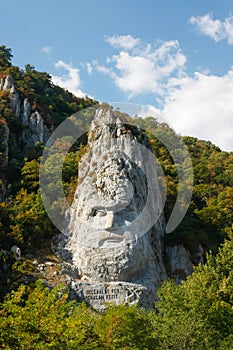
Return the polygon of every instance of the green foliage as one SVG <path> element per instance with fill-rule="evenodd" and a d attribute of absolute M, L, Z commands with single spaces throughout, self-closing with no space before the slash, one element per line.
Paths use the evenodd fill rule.
<path fill-rule="evenodd" d="M 156 349 L 157 341 L 156 335 L 153 331 L 153 327 L 149 315 L 145 310 L 136 308 L 132 306 L 124 306 L 122 305 L 117 307 L 112 306 L 107 308 L 106 312 L 95 324 L 94 329 L 98 335 L 104 349 L 139 349 L 143 350 L 148 349 Z"/>
<path fill-rule="evenodd" d="M 77 304 L 75 301 L 67 302 L 68 292 L 67 288 L 62 285 L 58 286 L 50 291 L 39 280 L 31 291 L 28 287 L 22 285 L 19 289 L 6 297 L 0 308 L 0 347 L 4 349 L 64 349 L 136 349 L 156 349 L 156 339 L 153 334 L 153 328 L 147 313 L 143 310 L 125 306 L 115 307 L 109 307 L 105 313 L 98 314 L 85 306 L 85 304 Z"/>
<path fill-rule="evenodd" d="M 29 247 L 32 243 L 36 244 L 40 239 L 47 237 L 47 238 L 51 237 L 53 230 L 53 226 L 48 218 L 43 206 L 41 199 L 40 194 L 28 193 L 26 189 L 21 189 L 17 194 L 14 200 L 13 205 L 9 210 L 9 217 L 11 221 L 11 225 L 10 226 L 11 230 L 10 234 L 14 239 L 16 243 L 22 246 L 26 245 Z"/>
<path fill-rule="evenodd" d="M 74 302 L 67 303 L 67 290 L 63 285 L 58 286 L 51 291 L 47 288 L 43 287 L 42 283 L 38 281 L 34 290 L 30 292 L 27 287 L 23 286 L 6 298 L 1 308 L 0 343 L 2 348 L 11 349 L 49 349 L 77 349 L 83 342 L 88 333 L 88 329 L 85 330 L 85 324 L 91 325 L 91 312 L 83 305 L 77 306 L 74 313 Z M 70 328 L 72 324 L 73 334 L 70 334 Z M 80 316 L 77 323 L 76 316 Z"/>
<path fill-rule="evenodd" d="M 186 145 L 193 164 L 194 179 L 193 194 L 191 203 L 185 217 L 178 227 L 171 233 L 166 235 L 165 240 L 170 245 L 182 243 L 191 251 L 193 257 L 200 243 L 207 252 L 211 248 L 215 253 L 219 245 L 232 229 L 232 221 L 233 195 L 232 190 L 233 168 L 233 153 L 224 152 L 209 142 L 199 140 L 192 137 L 178 137 L 168 125 L 164 123 L 159 123 L 154 117 L 141 118 L 137 117 L 132 120 L 146 130 L 147 134 L 150 138 L 150 142 L 156 158 L 158 162 L 162 167 L 166 177 L 167 195 L 164 213 L 166 220 L 168 220 L 176 200 L 178 183 L 177 166 L 174 162 L 172 155 L 182 163 L 182 148 L 179 143 L 183 141 Z M 167 149 L 161 141 L 165 140 L 172 153 L 171 155 Z"/>
<path fill-rule="evenodd" d="M 233 204 L 233 188 L 228 186 L 221 190 L 216 196 L 210 197 L 207 201 L 207 205 L 201 209 L 195 211 L 198 216 L 205 222 L 209 222 L 213 225 L 225 236 L 231 232 L 232 226 Z"/>
<path fill-rule="evenodd" d="M 1 45 L 0 48 L 0 67 L 6 68 L 10 66 L 10 63 L 13 56 L 11 53 L 11 49 L 6 47 L 5 45 Z"/>
<path fill-rule="evenodd" d="M 210 254 L 206 265 L 197 267 L 192 275 L 187 278 L 187 280 L 180 285 L 175 285 L 174 282 L 168 282 L 164 284 L 159 293 L 159 302 L 155 304 L 159 312 L 154 319 L 154 323 L 160 337 L 160 349 L 196 349 L 214 349 L 225 348 L 232 338 L 233 322 L 233 239 L 231 238 L 226 240 L 216 257 Z"/>
<path fill-rule="evenodd" d="M 32 192 L 36 192 L 34 191 L 38 190 L 39 184 L 39 169 L 40 165 L 39 160 L 41 159 L 34 159 L 30 161 L 26 161 L 21 171 L 22 176 L 23 176 L 21 183 L 23 187 L 27 189 L 27 191 Z"/>

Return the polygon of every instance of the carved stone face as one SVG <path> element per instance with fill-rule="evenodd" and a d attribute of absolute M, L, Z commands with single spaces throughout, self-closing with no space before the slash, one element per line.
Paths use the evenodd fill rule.
<path fill-rule="evenodd" d="M 145 198 L 136 192 L 143 191 L 145 197 L 147 192 L 147 185 L 145 177 L 141 172 L 140 168 L 136 167 L 122 152 L 118 152 L 114 157 L 108 156 L 107 161 L 103 161 L 103 157 L 101 157 L 95 167 L 95 171 L 87 174 L 86 178 L 83 182 L 77 195 L 79 199 L 79 206 L 75 216 L 75 225 L 79 232 L 76 236 L 77 242 L 85 246 L 89 246 L 95 248 L 114 248 L 120 245 L 124 245 L 135 240 L 136 232 L 132 232 L 131 227 L 131 223 L 139 214 L 145 204 Z"/>
<path fill-rule="evenodd" d="M 115 298 L 120 302 L 127 300 L 127 293 L 122 290 L 123 286 L 132 288 L 132 295 L 139 295 L 139 289 L 143 291 L 143 299 L 146 305 L 153 305 L 156 295 L 156 287 L 166 274 L 162 259 L 161 238 L 163 234 L 163 220 L 160 220 L 162 208 L 154 156 L 148 146 L 148 138 L 136 127 L 131 128 L 116 118 L 110 109 L 105 110 L 100 108 L 96 112 L 88 139 L 89 151 L 83 156 L 79 165 L 79 179 L 73 202 L 67 214 L 67 229 L 59 244 L 60 253 L 78 272 L 78 280 L 72 281 L 79 296 L 84 297 L 93 305 L 102 299 L 102 304 Z"/>
<path fill-rule="evenodd" d="M 147 276 L 153 276 L 155 280 L 159 279 L 159 270 L 155 265 L 155 261 L 161 259 L 160 244 L 161 230 L 150 231 L 152 227 L 161 214 L 161 207 L 154 157 L 151 151 L 137 139 L 143 140 L 143 134 L 136 130 L 136 136 L 127 128 L 113 117 L 109 111 L 110 115 L 97 113 L 92 131 L 92 136 L 89 140 L 90 152 L 83 156 L 79 166 L 79 181 L 72 206 L 69 211 L 69 220 L 65 250 L 70 252 L 73 265 L 77 267 L 81 276 L 87 276 L 90 280 L 102 282 L 113 281 L 138 281 Z M 152 248 L 152 242 L 159 254 Z"/>

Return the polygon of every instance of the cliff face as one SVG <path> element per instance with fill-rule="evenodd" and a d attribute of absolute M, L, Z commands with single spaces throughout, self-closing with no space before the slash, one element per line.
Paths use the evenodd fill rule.
<path fill-rule="evenodd" d="M 14 84 L 14 82 L 10 75 L 5 78 L 1 78 L 0 81 L 0 92 L 1 90 L 4 91 L 9 92 L 10 104 L 11 108 L 13 113 L 18 117 L 20 116 L 20 98 L 16 88 Z"/>
<path fill-rule="evenodd" d="M 146 307 L 151 307 L 156 297 L 156 291 L 161 282 L 167 277 L 162 257 L 162 239 L 164 231 L 163 207 L 157 177 L 154 155 L 150 149 L 148 140 L 141 130 L 135 126 L 124 124 L 117 116 L 116 118 L 111 108 L 101 108 L 97 110 L 90 129 L 88 143 L 90 151 L 84 155 L 79 165 L 79 180 L 73 203 L 68 213 L 69 219 L 66 235 L 63 239 L 63 247 L 60 251 L 61 255 L 68 257 L 72 266 L 78 270 L 79 278 L 86 282 L 73 281 L 73 288 L 94 306 L 102 304 L 107 301 L 112 301 L 108 292 L 104 293 L 103 290 L 113 287 L 119 291 L 114 293 L 116 303 L 127 299 L 127 293 L 124 288 L 130 288 L 134 303 L 136 300 Z M 139 289 L 144 291 L 142 295 L 137 294 Z M 99 294 L 99 298 L 94 299 L 95 292 Z"/>
<path fill-rule="evenodd" d="M 0 92 L 6 93 L 6 94 L 12 114 L 16 116 L 18 125 L 21 125 L 22 132 L 17 136 L 17 140 L 14 136 L 13 138 L 19 153 L 25 155 L 28 149 L 34 146 L 38 142 L 45 144 L 51 134 L 51 130 L 45 125 L 43 117 L 40 114 L 38 110 L 32 110 L 31 105 L 28 99 L 21 96 L 18 91 L 11 76 L 7 76 L 6 78 L 0 78 Z M 9 159 L 9 153 L 11 137 L 14 132 L 9 126 L 4 116 L 0 116 L 0 140 L 0 202 L 4 200 L 6 189 L 7 180 L 6 179 L 5 172 L 7 168 Z"/>
<path fill-rule="evenodd" d="M 49 139 L 50 131 L 45 124 L 43 119 L 38 110 L 32 111 L 31 105 L 27 97 L 22 99 L 18 92 L 13 80 L 10 75 L 5 78 L 0 78 L 0 91 L 4 91 L 9 93 L 10 105 L 12 111 L 19 119 L 25 127 L 22 136 L 23 139 L 26 143 L 26 148 L 33 147 L 37 141 L 44 143 Z"/>

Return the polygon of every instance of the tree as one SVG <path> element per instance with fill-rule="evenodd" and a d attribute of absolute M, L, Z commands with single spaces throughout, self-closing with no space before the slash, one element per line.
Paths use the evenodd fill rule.
<path fill-rule="evenodd" d="M 156 304 L 159 314 L 154 314 L 154 326 L 160 336 L 159 343 L 161 349 L 181 349 L 190 350 L 195 349 L 206 350 L 219 348 L 224 349 L 223 344 L 228 344 L 232 338 L 233 325 L 233 234 L 225 241 L 215 258 L 211 253 L 208 257 L 206 265 L 196 267 L 194 273 L 184 282 L 180 285 L 176 285 L 172 282 L 168 282 L 164 284 L 159 293 L 159 300 Z"/>
<path fill-rule="evenodd" d="M 40 349 L 78 349 L 87 350 L 92 349 L 107 350 L 114 349 L 154 350 L 158 349 L 157 344 L 156 337 L 149 317 L 145 310 L 138 309 L 134 307 L 122 306 L 117 307 L 113 306 L 109 307 L 104 313 L 98 313 L 90 309 L 83 303 L 78 303 L 74 301 L 68 302 L 68 289 L 64 285 L 60 285 L 51 290 L 43 285 L 42 281 L 37 281 L 35 287 L 31 289 L 23 285 L 16 291 L 8 295 L 0 307 L 0 347 L 8 349 L 25 349 L 29 350 Z"/>
<path fill-rule="evenodd" d="M 5 45 L 1 45 L 0 48 L 0 67 L 4 69 L 5 68 L 9 67 L 12 64 L 10 63 L 13 56 L 11 53 L 11 49 L 6 47 Z"/>
<path fill-rule="evenodd" d="M 133 349 L 142 350 L 149 349 L 153 350 L 157 349 L 158 342 L 157 339 L 157 334 L 154 330 L 149 314 L 145 310 L 131 306 L 126 306 L 122 305 L 120 306 L 109 306 L 103 316 L 99 318 L 95 324 L 94 328 L 99 337 L 104 349 Z"/>
<path fill-rule="evenodd" d="M 74 302 L 67 302 L 68 290 L 64 285 L 60 285 L 50 291 L 48 288 L 44 287 L 41 281 L 37 281 L 35 288 L 30 291 L 30 288 L 23 285 L 16 291 L 7 296 L 4 302 L 1 306 L 0 331 L 0 347 L 8 349 L 26 349 L 30 350 L 39 349 L 78 349 L 86 340 L 92 322 L 91 317 L 93 313 L 83 305 L 78 305 Z M 72 334 L 69 330 L 72 329 Z M 89 349 L 85 347 L 82 349 Z"/>

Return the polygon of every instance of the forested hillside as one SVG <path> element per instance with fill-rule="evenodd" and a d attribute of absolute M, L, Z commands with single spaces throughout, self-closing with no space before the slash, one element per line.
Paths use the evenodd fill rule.
<path fill-rule="evenodd" d="M 190 251 L 193 264 L 198 264 L 196 253 L 200 244 L 207 255 L 207 263 L 196 268 L 194 273 L 179 286 L 170 281 L 161 288 L 158 301 L 155 305 L 156 311 L 146 312 L 140 309 L 125 306 L 108 308 L 105 314 L 99 314 L 76 302 L 67 302 L 68 291 L 63 284 L 51 290 L 38 281 L 37 268 L 33 262 L 48 258 L 55 259 L 50 250 L 51 241 L 58 232 L 49 219 L 42 204 L 39 187 L 39 166 L 44 143 L 39 137 L 33 123 L 25 123 L 22 118 L 12 106 L 12 86 L 11 89 L 0 89 L 0 275 L 1 291 L 0 347 L 8 349 L 193 349 L 230 349 L 233 342 L 233 263 L 232 218 L 233 196 L 233 153 L 224 152 L 211 143 L 187 136 L 182 138 L 188 148 L 193 163 L 194 183 L 192 200 L 185 218 L 175 231 L 166 235 L 165 240 L 171 245 L 182 244 Z M 61 122 L 74 113 L 99 103 L 87 97 L 83 99 L 77 97 L 52 83 L 50 75 L 44 72 L 39 72 L 28 63 L 23 70 L 11 64 L 11 49 L 1 45 L 0 50 L 0 73 L 1 85 L 9 75 L 14 83 L 13 93 L 19 95 L 19 105 L 30 103 L 30 116 L 40 116 L 48 136 Z M 174 133 L 167 125 L 158 123 L 155 119 L 149 117 L 145 119 L 136 118 L 136 122 L 147 132 L 157 160 L 163 167 L 166 177 L 168 193 L 165 208 L 165 218 L 169 218 L 176 199 L 178 181 L 176 167 L 168 151 L 154 136 L 164 132 L 171 141 Z M 86 138 L 84 137 L 73 146 L 66 158 L 63 169 L 63 186 L 67 198 L 71 203 L 77 183 L 78 164 L 85 149 Z M 21 248 L 22 256 L 18 261 L 10 248 L 15 245 Z M 54 277 L 51 286 L 63 281 L 58 272 L 53 270 Z M 89 117 L 83 113 L 83 126 Z"/>

